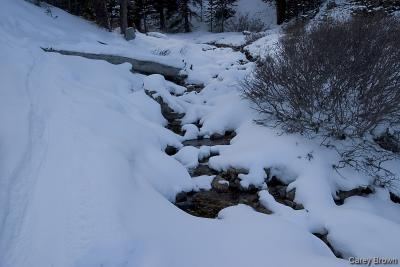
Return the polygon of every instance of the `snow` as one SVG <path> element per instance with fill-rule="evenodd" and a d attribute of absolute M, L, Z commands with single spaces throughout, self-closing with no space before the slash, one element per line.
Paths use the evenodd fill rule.
<path fill-rule="evenodd" d="M 245 15 L 249 13 L 251 17 L 256 18 L 262 20 L 265 24 L 267 28 L 270 28 L 275 26 L 276 18 L 276 9 L 274 3 L 266 3 L 261 0 L 239 0 L 236 5 L 235 9 L 237 13 L 236 16 L 240 14 Z"/>
<path fill-rule="evenodd" d="M 138 34 L 137 39 L 127 42 L 116 33 L 110 33 L 53 7 L 54 18 L 46 15 L 45 11 L 24 1 L 4 0 L 0 15 L 0 176 L 0 266 L 55 266 L 59 267 L 82 266 L 265 266 L 266 261 L 270 266 L 348 266 L 348 261 L 334 257 L 332 251 L 312 233 L 327 233 L 328 240 L 345 257 L 399 257 L 400 218 L 398 205 L 390 202 L 387 191 L 377 189 L 370 197 L 349 197 L 341 207 L 333 202 L 337 191 L 371 183 L 366 177 L 349 169 L 344 172 L 346 178 L 341 177 L 329 167 L 338 159 L 335 153 L 299 136 L 282 134 L 278 130 L 256 125 L 253 120 L 258 118 L 250 103 L 241 97 L 239 83 L 252 69 L 254 63 L 247 62 L 243 54 L 228 48 L 218 48 L 205 44 L 211 37 L 200 32 L 187 35 Z M 240 176 L 243 186 L 255 185 L 263 189 L 259 195 L 261 203 L 273 211 L 272 215 L 262 214 L 245 205 L 229 207 L 220 212 L 217 219 L 196 218 L 183 212 L 171 203 L 179 192 L 209 190 L 214 176 L 190 177 L 188 170 L 216 152 L 209 160 L 209 165 L 216 170 L 226 170 L 231 167 L 248 169 L 249 173 Z M 188 73 L 188 81 L 206 86 L 200 93 L 185 93 L 185 88 L 165 80 L 163 76 L 131 74 L 128 63 L 116 66 L 104 62 L 43 52 L 40 46 L 95 53 L 111 53 L 160 62 L 184 68 Z M 296 191 L 295 201 L 304 205 L 305 210 L 295 211 L 276 202 L 266 190 L 264 167 L 269 169 Z M 146 94 L 145 90 L 153 92 L 177 112 L 185 113 L 182 123 L 185 136 L 181 137 L 164 128 L 167 122 L 162 116 L 160 105 Z M 228 146 L 183 147 L 182 141 L 234 130 L 237 135 Z M 163 150 L 169 145 L 180 149 L 176 155 L 168 157 Z M 240 43 L 239 34 L 226 34 L 224 41 Z M 156 49 L 170 50 L 166 57 L 155 53 Z M 264 39 L 267 43 L 277 37 L 278 33 Z M 195 125 L 200 120 L 200 129 Z"/>
<path fill-rule="evenodd" d="M 193 177 L 192 180 L 194 184 L 194 188 L 192 188 L 196 191 L 205 190 L 210 190 L 211 188 L 211 184 L 215 176 L 202 175 L 202 176 Z"/>
<path fill-rule="evenodd" d="M 151 93 L 156 93 L 153 95 L 156 99 L 159 95 L 166 104 L 176 112 L 180 113 L 184 112 L 182 107 L 176 99 L 171 95 L 170 91 L 176 92 L 176 88 L 175 87 L 169 90 L 168 89 L 167 81 L 165 79 L 162 75 L 157 74 L 153 74 L 148 76 L 144 78 L 143 83 L 143 89 Z"/>
<path fill-rule="evenodd" d="M 193 124 L 186 124 L 182 126 L 182 130 L 186 131 L 182 139 L 185 140 L 189 140 L 196 139 L 199 135 L 199 130 L 197 126 Z"/>
<path fill-rule="evenodd" d="M 180 150 L 174 156 L 175 159 L 182 163 L 185 167 L 189 169 L 197 167 L 199 163 L 198 161 L 199 157 L 199 149 L 191 146 L 188 146 L 184 147 Z"/>

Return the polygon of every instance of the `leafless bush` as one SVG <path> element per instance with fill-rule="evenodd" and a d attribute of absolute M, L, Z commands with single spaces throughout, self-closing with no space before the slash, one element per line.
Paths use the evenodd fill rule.
<path fill-rule="evenodd" d="M 329 140 L 351 140 L 352 145 L 338 148 L 343 160 L 337 167 L 350 166 L 371 174 L 384 172 L 387 178 L 391 174 L 384 171 L 382 163 L 391 159 L 392 152 L 380 148 L 373 142 L 365 142 L 365 137 L 378 126 L 387 125 L 400 125 L 400 22 L 388 17 L 355 17 L 347 22 L 326 21 L 309 30 L 301 29 L 293 30 L 282 40 L 277 54 L 266 58 L 258 63 L 252 76 L 244 82 L 244 95 L 254 102 L 258 110 L 266 116 L 264 123 L 279 125 L 288 132 L 297 132 L 310 137 L 319 136 Z"/>
<path fill-rule="evenodd" d="M 244 14 L 240 14 L 237 16 L 231 19 L 228 23 L 227 28 L 229 31 L 240 32 L 246 31 L 253 32 L 259 32 L 265 30 L 266 26 L 264 22 L 260 19 L 249 14 L 250 13 L 246 13 Z"/>
<path fill-rule="evenodd" d="M 170 54 L 172 52 L 168 49 L 160 49 L 158 48 L 152 51 L 152 53 L 156 55 L 162 56 L 166 56 Z"/>

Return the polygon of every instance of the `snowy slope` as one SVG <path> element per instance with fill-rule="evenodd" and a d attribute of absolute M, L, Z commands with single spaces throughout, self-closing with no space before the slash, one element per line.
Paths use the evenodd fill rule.
<path fill-rule="evenodd" d="M 125 42 L 118 34 L 105 32 L 94 25 L 55 9 L 56 19 L 45 14 L 44 10 L 20 0 L 4 0 L 0 15 L 0 182 L 0 267 L 55 266 L 59 267 L 80 266 L 266 266 L 348 266 L 346 261 L 335 257 L 329 248 L 311 233 L 325 228 L 331 233 L 327 238 L 347 255 L 366 256 L 372 255 L 394 257 L 399 256 L 399 209 L 388 201 L 385 191 L 370 198 L 352 199 L 339 208 L 334 204 L 332 195 L 337 188 L 350 188 L 366 182 L 355 173 L 353 182 L 344 181 L 327 168 L 335 156 L 296 136 L 278 136 L 274 131 L 252 124 L 255 115 L 248 103 L 242 99 L 237 89 L 238 81 L 251 70 L 252 64 L 239 65 L 243 55 L 230 49 L 214 49 L 193 39 L 169 36 L 164 39 L 142 35 L 132 42 Z M 251 171 L 242 183 L 259 183 L 262 167 L 287 165 L 294 172 L 293 185 L 299 193 L 298 198 L 310 212 L 299 213 L 281 208 L 265 192 L 259 196 L 266 206 L 272 206 L 276 212 L 269 216 L 257 213 L 248 206 L 241 205 L 221 210 L 218 219 L 204 219 L 191 216 L 176 208 L 171 202 L 179 191 L 198 188 L 200 182 L 191 179 L 182 161 L 198 151 L 181 152 L 182 158 L 167 156 L 164 152 L 166 145 L 182 147 L 183 138 L 166 129 L 159 104 L 144 93 L 144 88 L 153 89 L 177 109 L 182 109 L 186 115 L 183 119 L 187 129 L 197 120 L 201 120 L 203 127 L 194 136 L 234 130 L 238 133 L 231 146 L 218 148 L 220 155 L 209 160 L 215 168 L 246 167 Z M 166 89 L 171 86 L 160 77 L 132 74 L 128 64 L 116 66 L 104 62 L 43 52 L 39 47 L 52 47 L 79 51 L 111 53 L 154 60 L 178 66 L 193 65 L 193 69 L 187 68 L 188 81 L 206 84 L 204 92 L 174 96 Z M 319 159 L 309 163 L 296 157 L 313 149 Z M 159 49 L 170 49 L 170 54 L 164 57 L 153 52 Z"/>

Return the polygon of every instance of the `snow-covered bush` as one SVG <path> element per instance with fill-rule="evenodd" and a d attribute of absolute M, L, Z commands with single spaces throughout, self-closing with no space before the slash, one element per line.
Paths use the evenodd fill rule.
<path fill-rule="evenodd" d="M 266 36 L 265 32 L 251 32 L 245 35 L 245 40 L 246 44 L 250 44 L 256 41 L 261 38 L 265 37 Z"/>
<path fill-rule="evenodd" d="M 392 173 L 383 167 L 385 162 L 399 155 L 376 145 L 371 134 L 378 128 L 387 127 L 398 127 L 400 120 L 400 22 L 388 17 L 358 17 L 345 21 L 325 21 L 310 29 L 299 29 L 290 31 L 280 42 L 278 53 L 267 57 L 258 63 L 253 74 L 244 83 L 244 95 L 254 102 L 258 110 L 265 115 L 265 123 L 279 125 L 286 131 L 300 133 L 309 137 L 319 136 L 324 138 L 324 144 L 336 147 L 343 160 L 335 167 L 350 166 L 376 176 L 387 177 Z M 343 140 L 339 142 L 331 140 Z"/>
<path fill-rule="evenodd" d="M 249 14 L 250 13 L 246 13 L 244 14 L 239 14 L 228 21 L 228 23 L 227 27 L 228 31 L 239 32 L 247 31 L 252 32 L 260 32 L 264 30 L 265 30 L 266 26 L 264 22 L 259 18 Z"/>

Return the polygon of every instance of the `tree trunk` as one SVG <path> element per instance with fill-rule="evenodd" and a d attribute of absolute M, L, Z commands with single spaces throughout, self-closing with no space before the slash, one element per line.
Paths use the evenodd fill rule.
<path fill-rule="evenodd" d="M 227 7 L 226 6 L 224 2 L 223 7 L 222 13 L 221 24 L 221 32 L 224 32 L 224 28 L 225 16 L 225 12 Z"/>
<path fill-rule="evenodd" d="M 110 31 L 111 31 L 111 26 L 110 19 L 107 8 L 105 0 L 94 0 L 93 2 L 93 6 L 96 18 L 96 23 L 100 26 L 104 27 Z"/>
<path fill-rule="evenodd" d="M 278 25 L 282 24 L 285 20 L 286 8 L 286 0 L 276 0 L 276 7 L 277 19 L 277 23 Z"/>
<path fill-rule="evenodd" d="M 121 35 L 122 33 L 125 37 L 126 35 L 126 30 L 128 26 L 127 15 L 127 0 L 120 0 L 120 23 Z"/>
<path fill-rule="evenodd" d="M 147 14 L 148 13 L 144 12 L 143 19 L 144 32 L 147 33 L 148 32 L 147 21 Z"/>
<path fill-rule="evenodd" d="M 164 7 L 160 7 L 159 10 L 159 15 L 160 25 L 160 29 L 161 31 L 165 31 L 166 29 L 166 23 L 164 11 Z"/>
<path fill-rule="evenodd" d="M 200 14 L 201 12 L 200 17 L 200 21 L 203 22 L 203 0 L 200 0 Z"/>
<path fill-rule="evenodd" d="M 189 13 L 188 15 L 189 12 L 188 7 L 188 1 L 185 1 L 184 4 L 183 10 L 184 20 L 184 24 L 185 32 L 190 32 Z"/>

